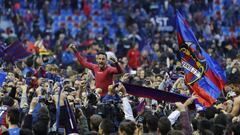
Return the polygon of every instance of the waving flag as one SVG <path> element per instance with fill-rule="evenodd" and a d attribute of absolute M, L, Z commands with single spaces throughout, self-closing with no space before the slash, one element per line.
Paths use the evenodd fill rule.
<path fill-rule="evenodd" d="M 176 19 L 177 35 L 181 60 L 182 64 L 185 69 L 185 81 L 187 85 L 188 83 L 189 88 L 199 96 L 198 100 L 203 106 L 208 107 L 215 103 L 217 98 L 219 97 L 224 86 L 224 84 L 226 80 L 226 76 L 224 70 L 203 50 L 199 44 L 191 29 L 186 21 L 178 11 L 177 12 Z"/>
<path fill-rule="evenodd" d="M 26 58 L 26 57 L 31 55 L 32 53 L 27 51 L 27 48 L 24 47 L 22 42 L 18 41 L 16 41 L 4 50 L 4 54 L 5 54 L 4 58 L 6 61 L 10 61 L 13 62 L 17 60 Z"/>
<path fill-rule="evenodd" d="M 153 99 L 160 101 L 163 101 L 161 100 L 172 103 L 179 102 L 185 102 L 189 97 L 175 93 L 173 93 L 165 91 L 155 89 L 144 87 L 139 86 L 126 83 L 123 83 L 124 87 L 125 87 L 128 94 L 133 95 L 139 97 L 141 97 Z"/>

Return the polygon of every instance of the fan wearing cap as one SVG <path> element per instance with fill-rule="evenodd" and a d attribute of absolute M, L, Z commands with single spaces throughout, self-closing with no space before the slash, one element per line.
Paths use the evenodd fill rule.
<path fill-rule="evenodd" d="M 101 96 L 103 96 L 107 94 L 108 90 L 108 86 L 112 84 L 113 82 L 113 75 L 115 74 L 119 74 L 123 73 L 123 69 L 120 66 L 115 58 L 110 58 L 110 59 L 115 66 L 116 67 L 112 67 L 108 65 L 107 64 L 107 56 L 104 52 L 100 52 L 98 53 L 96 58 L 97 64 L 93 64 L 86 61 L 78 52 L 74 44 L 70 44 L 69 46 L 74 52 L 80 64 L 81 64 L 86 68 L 90 69 L 94 72 L 95 76 L 96 84 L 96 88 L 101 88 L 102 90 Z"/>

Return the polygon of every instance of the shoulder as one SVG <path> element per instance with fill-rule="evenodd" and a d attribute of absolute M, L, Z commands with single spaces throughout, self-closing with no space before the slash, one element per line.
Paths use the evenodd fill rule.
<path fill-rule="evenodd" d="M 91 62 L 93 69 L 98 69 L 100 67 L 96 64 L 92 63 Z"/>

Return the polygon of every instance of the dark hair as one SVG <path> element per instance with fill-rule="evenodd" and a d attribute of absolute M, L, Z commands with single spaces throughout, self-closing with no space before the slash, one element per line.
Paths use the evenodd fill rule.
<path fill-rule="evenodd" d="M 180 130 L 173 130 L 169 131 L 167 135 L 184 135 L 184 133 Z"/>
<path fill-rule="evenodd" d="M 95 114 L 91 116 L 90 119 L 91 130 L 97 131 L 98 133 L 99 126 L 102 120 L 102 117 L 99 115 Z"/>
<path fill-rule="evenodd" d="M 134 135 L 134 134 L 136 127 L 135 123 L 130 120 L 125 120 L 121 122 L 119 127 L 120 131 L 125 131 L 126 135 Z"/>
<path fill-rule="evenodd" d="M 46 124 L 48 124 L 48 123 L 50 119 L 48 115 L 49 114 L 45 114 L 41 113 L 39 114 L 38 115 L 38 121 L 40 121 Z"/>
<path fill-rule="evenodd" d="M 48 106 L 43 106 L 39 109 L 38 113 L 37 117 L 38 115 L 38 120 L 41 120 L 46 122 L 47 123 L 48 123 L 50 119 L 49 117 L 50 113 L 49 115 L 49 111 L 47 107 Z"/>
<path fill-rule="evenodd" d="M 11 124 L 18 124 L 19 122 L 20 115 L 20 111 L 18 109 L 14 108 L 10 108 L 7 113 L 7 117 L 8 117 Z"/>
<path fill-rule="evenodd" d="M 167 134 L 171 129 L 171 124 L 168 118 L 164 116 L 165 117 L 161 117 L 158 122 L 158 126 L 159 132 L 163 135 L 167 135 Z"/>
<path fill-rule="evenodd" d="M 207 119 L 211 119 L 214 118 L 215 114 L 217 114 L 218 110 L 214 107 L 210 107 L 208 108 L 207 108 L 205 112 L 205 116 Z"/>
<path fill-rule="evenodd" d="M 152 115 L 148 117 L 147 116 L 146 122 L 148 130 L 152 132 L 156 132 L 158 127 L 158 121 L 157 117 L 156 117 Z"/>
<path fill-rule="evenodd" d="M 235 123 L 231 123 L 228 127 L 227 130 L 227 134 L 231 134 L 234 133 L 234 135 L 240 135 L 240 129 L 239 131 L 240 127 L 240 122 L 233 122 Z"/>
<path fill-rule="evenodd" d="M 84 133 L 84 135 L 99 135 L 99 133 L 95 131 L 91 131 Z"/>
<path fill-rule="evenodd" d="M 199 124 L 198 120 L 194 119 L 192 121 L 193 130 L 196 131 L 198 128 L 198 124 Z"/>
<path fill-rule="evenodd" d="M 116 130 L 115 129 L 113 122 L 108 119 L 103 119 L 101 123 L 100 124 L 100 128 L 104 131 L 102 132 L 106 135 L 108 135 Z"/>
<path fill-rule="evenodd" d="M 214 135 L 214 134 L 211 130 L 207 129 L 204 130 L 199 133 L 202 135 Z"/>
<path fill-rule="evenodd" d="M 213 134 L 223 134 L 225 129 L 226 129 L 227 123 L 228 125 L 227 120 L 227 116 L 224 114 L 219 114 L 214 120 L 213 130 L 211 130 L 215 133 Z"/>
<path fill-rule="evenodd" d="M 8 96 L 6 96 L 2 98 L 2 105 L 6 105 L 10 107 L 14 105 L 14 101 L 12 97 Z"/>
<path fill-rule="evenodd" d="M 33 135 L 32 131 L 28 129 L 21 129 L 19 135 Z"/>
<path fill-rule="evenodd" d="M 41 121 L 36 122 L 33 126 L 33 131 L 35 135 L 47 135 L 48 133 L 48 125 L 45 123 Z"/>
<path fill-rule="evenodd" d="M 207 129 L 210 130 L 211 128 L 212 123 L 208 120 L 206 119 L 204 119 L 200 121 L 199 124 L 199 128 L 200 132 Z"/>
<path fill-rule="evenodd" d="M 226 127 L 228 123 L 227 122 L 227 116 L 224 114 L 221 114 L 217 115 L 217 116 L 214 120 L 215 125 L 216 124 L 219 124 L 225 127 Z"/>
<path fill-rule="evenodd" d="M 100 51 L 96 54 L 99 55 L 103 55 L 107 57 L 107 55 L 104 51 Z"/>
<path fill-rule="evenodd" d="M 213 125 L 211 130 L 212 130 L 214 134 L 219 135 L 217 134 L 222 135 L 224 134 L 225 127 L 223 125 L 217 124 L 215 124 Z"/>

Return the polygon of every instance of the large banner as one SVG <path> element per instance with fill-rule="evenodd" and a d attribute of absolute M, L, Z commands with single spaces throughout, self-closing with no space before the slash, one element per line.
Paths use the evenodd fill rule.
<path fill-rule="evenodd" d="M 154 25 L 156 26 L 158 31 L 165 32 L 170 32 L 174 31 L 174 18 L 163 16 L 154 16 L 156 17 L 152 17 L 150 20 L 153 24 Z"/>

